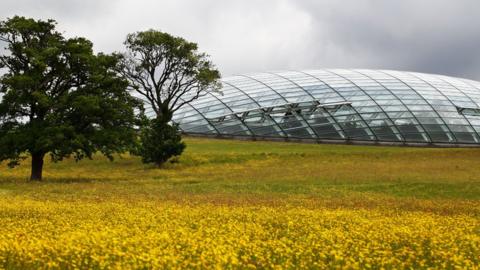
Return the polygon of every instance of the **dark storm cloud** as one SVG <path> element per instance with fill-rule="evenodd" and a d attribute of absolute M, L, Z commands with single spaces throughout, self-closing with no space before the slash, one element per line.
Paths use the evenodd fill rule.
<path fill-rule="evenodd" d="M 313 44 L 325 42 L 330 44 L 330 50 L 315 53 L 315 61 L 335 66 L 347 66 L 412 70 L 470 77 L 480 79 L 480 55 L 478 51 L 480 44 L 480 2 L 475 0 L 457 1 L 427 0 L 378 1 L 357 0 L 353 1 L 335 1 L 336 4 L 328 4 L 324 1 L 310 1 L 295 2 L 299 6 L 310 13 L 314 22 L 312 27 L 315 38 Z"/>
<path fill-rule="evenodd" d="M 0 17 L 4 18 L 17 14 L 39 18 L 53 18 L 59 21 L 61 29 L 69 36 L 86 36 L 94 42 L 96 50 L 108 52 L 122 50 L 122 41 L 127 33 L 152 28 L 158 29 L 182 36 L 199 43 L 201 50 L 209 53 L 224 75 L 270 70 L 326 68 L 331 67 L 383 68 L 438 73 L 480 79 L 480 57 L 478 51 L 480 44 L 480 2 L 476 0 L 408 0 L 396 1 L 374 0 L 264 0 L 260 1 L 246 0 L 172 0 L 168 1 L 142 0 L 119 0 L 115 1 L 99 0 L 42 0 L 1 0 Z"/>

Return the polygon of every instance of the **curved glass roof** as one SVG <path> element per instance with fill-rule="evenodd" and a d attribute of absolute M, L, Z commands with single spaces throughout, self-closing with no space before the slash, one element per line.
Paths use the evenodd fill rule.
<path fill-rule="evenodd" d="M 174 114 L 173 120 L 184 133 L 224 136 L 242 136 L 260 138 L 295 138 L 321 141 L 327 140 L 448 144 L 480 144 L 480 82 L 445 76 L 419 73 L 384 70 L 329 69 L 323 70 L 294 71 L 232 76 L 222 79 L 223 87 L 220 93 L 209 93 L 182 108 Z"/>

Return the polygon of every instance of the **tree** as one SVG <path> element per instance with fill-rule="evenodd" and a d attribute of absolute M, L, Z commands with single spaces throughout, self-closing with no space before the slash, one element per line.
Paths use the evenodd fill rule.
<path fill-rule="evenodd" d="M 0 23 L 0 42 L 6 44 L 5 53 L 0 56 L 0 67 L 3 71 L 0 81 L 0 94 L 2 98 L 0 102 L 0 160 L 9 160 L 9 166 L 15 166 L 29 154 L 31 158 L 31 180 L 41 180 L 44 156 L 49 153 L 53 161 L 58 161 L 73 155 L 76 161 L 86 157 L 91 158 L 95 152 L 100 151 L 112 160 L 112 153 L 125 151 L 135 138 L 134 124 L 135 120 L 134 108 L 139 104 L 138 100 L 132 97 L 127 89 L 128 83 L 116 71 L 119 60 L 118 56 L 93 53 L 91 42 L 83 38 L 65 38 L 55 30 L 56 22 L 52 20 L 43 21 L 16 16 Z"/>
<path fill-rule="evenodd" d="M 220 74 L 206 54 L 198 52 L 197 44 L 189 42 L 182 38 L 173 36 L 167 33 L 154 30 L 143 31 L 127 35 L 125 43 L 127 52 L 122 55 L 121 72 L 129 82 L 130 87 L 143 98 L 154 113 L 154 121 L 149 122 L 150 127 L 146 127 L 145 132 L 151 132 L 156 129 L 157 135 L 163 128 L 166 132 L 160 137 L 174 144 L 181 142 L 174 139 L 169 140 L 167 136 L 173 136 L 169 124 L 175 111 L 210 91 L 218 91 L 221 86 L 219 80 Z M 154 151 L 152 147 L 156 141 L 146 142 L 147 138 L 157 141 L 161 138 L 155 138 L 148 136 L 141 136 L 143 144 L 150 145 L 142 149 L 157 152 L 149 157 L 155 156 L 162 151 L 160 146 Z M 158 166 L 165 161 L 164 157 L 155 161 L 145 157 L 146 151 L 140 152 L 146 162 L 155 162 Z M 179 155 L 184 147 L 172 145 L 170 149 L 181 149 Z"/>

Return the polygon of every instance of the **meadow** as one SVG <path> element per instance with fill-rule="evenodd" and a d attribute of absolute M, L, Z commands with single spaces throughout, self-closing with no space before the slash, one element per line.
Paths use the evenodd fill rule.
<path fill-rule="evenodd" d="M 187 148 L 185 154 L 160 169 L 142 164 L 138 158 L 126 154 L 117 156 L 113 162 L 101 156 L 78 162 L 69 159 L 58 163 L 46 162 L 43 183 L 28 182 L 29 159 L 13 170 L 3 164 L 0 169 L 0 268 L 11 269 L 257 269 L 439 269 L 480 269 L 480 148 L 428 148 L 301 144 L 186 138 Z"/>

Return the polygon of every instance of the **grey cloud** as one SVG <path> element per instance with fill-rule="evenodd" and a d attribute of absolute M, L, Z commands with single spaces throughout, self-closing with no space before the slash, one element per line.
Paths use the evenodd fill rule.
<path fill-rule="evenodd" d="M 127 33 L 152 28 L 163 30 L 199 43 L 200 49 L 209 53 L 224 75 L 256 71 L 337 67 L 382 68 L 428 72 L 480 79 L 480 57 L 477 52 L 480 45 L 480 19 L 480 2 L 476 0 L 409 0 L 395 1 L 373 0 L 233 0 L 229 1 L 215 0 L 136 0 L 119 0 L 115 1 L 101 0 L 42 0 L 2 0 L 0 15 L 2 19 L 16 14 L 39 18 L 53 18 L 59 21 L 59 26 L 68 36 L 84 36 L 94 41 L 96 50 L 108 52 L 122 50 L 122 43 Z"/>
<path fill-rule="evenodd" d="M 480 3 L 474 0 L 458 1 L 429 0 L 379 1 L 354 0 L 356 1 L 337 1 L 328 5 L 323 1 L 304 1 L 296 2 L 300 7 L 309 12 L 314 20 L 313 34 L 315 38 L 314 45 L 324 42 L 330 44 L 333 51 L 317 51 L 315 55 L 316 62 L 334 66 L 400 69 L 453 75 L 480 79 L 480 58 L 477 52 L 480 45 L 480 21 L 478 17 L 480 10 Z"/>
<path fill-rule="evenodd" d="M 83 20 L 81 18 L 92 20 L 108 7 L 109 1 L 81 0 L 68 0 L 64 1 L 60 0 L 43 0 L 39 1 L 33 0 L 3 0 L 1 4 L 0 15 L 3 18 L 10 17 L 16 15 L 20 15 L 39 18 L 60 18 L 75 21 Z"/>

